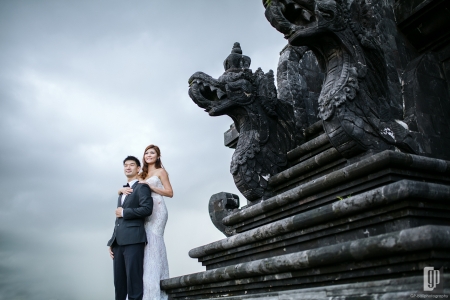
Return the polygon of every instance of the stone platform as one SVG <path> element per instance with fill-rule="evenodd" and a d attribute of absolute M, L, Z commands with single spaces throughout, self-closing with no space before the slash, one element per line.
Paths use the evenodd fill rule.
<path fill-rule="evenodd" d="M 450 162 L 443 160 L 391 151 L 386 151 L 349 160 L 335 154 L 332 147 L 322 140 L 320 132 L 304 144 L 289 153 L 291 167 L 269 179 L 271 185 L 278 188 L 275 196 L 264 201 L 234 211 L 224 218 L 223 222 L 234 235 L 191 250 L 188 254 L 206 266 L 206 271 L 169 279 L 162 281 L 162 288 L 170 294 L 171 299 L 205 299 L 226 297 L 232 299 L 335 299 L 348 299 L 368 294 L 360 292 L 365 288 L 370 290 L 370 295 L 363 299 L 376 299 L 382 295 L 388 299 L 410 294 L 414 290 L 419 291 L 424 282 L 420 280 L 425 266 L 444 266 L 446 271 L 450 266 Z M 380 282 L 389 282 L 396 285 L 390 289 Z"/>
<path fill-rule="evenodd" d="M 403 279 L 420 276 L 425 266 L 436 265 L 444 266 L 448 270 L 450 255 L 450 226 L 436 226 L 428 225 L 395 232 L 308 250 L 253 261 L 184 276 L 169 279 L 162 282 L 162 287 L 170 294 L 173 299 L 200 299 L 217 298 L 227 296 L 237 296 L 295 289 L 335 285 L 339 283 L 367 283 L 385 278 L 393 280 Z M 412 293 L 409 286 L 397 287 L 398 292 Z M 375 294 L 385 293 L 384 286 L 378 286 L 379 290 L 374 289 Z M 316 289 L 318 293 L 317 298 L 323 293 L 323 289 Z"/>
<path fill-rule="evenodd" d="M 405 278 L 398 278 L 383 280 L 377 280 L 359 283 L 333 285 L 313 288 L 308 288 L 277 292 L 271 292 L 259 294 L 255 294 L 236 296 L 230 296 L 224 293 L 220 299 L 229 300 L 253 299 L 258 300 L 291 300 L 295 299 L 304 300 L 320 300 L 324 299 L 331 300 L 351 300 L 355 299 L 374 300 L 382 299 L 387 300 L 410 299 L 419 298 L 423 293 L 423 276 L 414 276 Z M 450 288 L 444 288 L 443 294 L 450 294 Z M 450 275 L 443 275 L 446 282 L 450 281 Z"/>
<path fill-rule="evenodd" d="M 329 0 L 263 0 L 266 18 L 288 41 L 288 45 L 281 51 L 275 87 L 274 73 L 250 69 L 251 58 L 243 54 L 238 42 L 224 62 L 225 71 L 218 79 L 199 71 L 189 78 L 191 99 L 211 116 L 228 115 L 235 122 L 225 134 L 225 146 L 236 149 L 229 167 L 237 188 L 247 200 L 247 205 L 240 208 L 238 196 L 223 192 L 210 196 L 209 211 L 212 222 L 227 237 L 190 250 L 189 256 L 200 261 L 206 271 L 162 280 L 161 287 L 173 299 L 410 299 L 450 293 L 450 29 L 449 0 Z M 444 290 L 424 294 L 424 267 L 432 267 L 443 271 Z"/>

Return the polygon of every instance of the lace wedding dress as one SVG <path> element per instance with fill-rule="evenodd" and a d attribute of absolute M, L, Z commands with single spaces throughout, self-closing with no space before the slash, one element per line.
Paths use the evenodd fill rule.
<path fill-rule="evenodd" d="M 168 213 L 163 196 L 162 196 L 152 191 L 153 203 L 153 211 L 151 216 L 147 217 L 145 222 L 145 226 L 148 242 L 144 251 L 144 270 L 143 281 L 144 287 L 143 300 L 154 300 L 167 299 L 168 297 L 166 293 L 160 290 L 160 280 L 169 278 L 169 273 L 166 249 L 163 236 L 168 217 Z M 152 176 L 146 180 L 151 187 L 164 188 L 158 176 Z"/>

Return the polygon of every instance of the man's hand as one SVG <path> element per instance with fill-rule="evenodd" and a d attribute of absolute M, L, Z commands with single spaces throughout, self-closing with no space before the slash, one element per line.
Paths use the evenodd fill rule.
<path fill-rule="evenodd" d="M 123 209 L 122 207 L 118 207 L 115 212 L 117 218 L 122 218 L 122 213 Z"/>
<path fill-rule="evenodd" d="M 107 249 L 109 250 L 109 254 L 112 259 L 114 259 L 114 253 L 112 252 L 112 248 L 110 247 Z"/>

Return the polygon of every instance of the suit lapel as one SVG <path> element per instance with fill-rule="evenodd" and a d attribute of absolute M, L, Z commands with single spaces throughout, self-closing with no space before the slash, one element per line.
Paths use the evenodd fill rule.
<path fill-rule="evenodd" d="M 122 194 L 120 194 L 118 198 L 118 200 L 117 207 L 121 207 L 122 206 L 121 202 Z"/>
<path fill-rule="evenodd" d="M 133 192 L 132 193 L 125 196 L 124 201 L 122 205 L 123 206 L 125 206 L 128 202 L 129 204 L 129 202 L 131 198 L 129 197 L 133 196 L 135 187 L 137 187 L 137 185 L 139 182 L 140 181 L 136 181 L 131 187 L 133 190 Z M 119 201 L 121 201 L 121 198 L 119 198 Z"/>

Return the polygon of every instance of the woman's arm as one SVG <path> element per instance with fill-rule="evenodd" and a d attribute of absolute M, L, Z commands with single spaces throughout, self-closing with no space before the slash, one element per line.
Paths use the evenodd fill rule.
<path fill-rule="evenodd" d="M 158 177 L 159 175 L 162 185 L 163 183 L 164 189 L 157 188 L 155 187 L 151 187 L 152 190 L 158 194 L 163 196 L 172 198 L 173 196 L 173 190 L 169 180 L 167 172 L 163 169 L 159 172 Z"/>
<path fill-rule="evenodd" d="M 133 192 L 133 191 L 134 190 L 129 187 L 124 187 L 118 190 L 118 195 L 122 195 L 123 194 L 128 195 Z"/>

